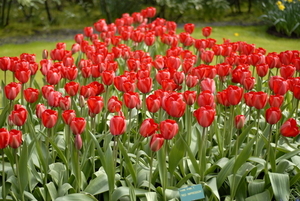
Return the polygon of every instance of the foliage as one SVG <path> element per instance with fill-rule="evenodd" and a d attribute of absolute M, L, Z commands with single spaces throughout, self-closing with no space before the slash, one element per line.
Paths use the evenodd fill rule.
<path fill-rule="evenodd" d="M 290 36 L 293 34 L 297 36 L 300 36 L 300 16 L 298 10 L 299 12 L 300 6 L 300 1 L 296 0 L 288 0 L 286 1 L 270 1 L 266 3 L 263 3 L 262 6 L 265 12 L 265 14 L 261 16 L 262 19 L 270 25 L 275 27 L 277 31 L 278 32 L 282 33 L 288 36 Z"/>

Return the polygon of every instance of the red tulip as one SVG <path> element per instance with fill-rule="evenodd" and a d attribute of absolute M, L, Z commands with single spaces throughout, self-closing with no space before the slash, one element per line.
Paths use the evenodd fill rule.
<path fill-rule="evenodd" d="M 149 118 L 150 119 L 145 119 L 142 123 L 139 130 L 140 134 L 144 137 L 148 137 L 154 134 L 158 128 L 158 125 L 153 119 Z"/>
<path fill-rule="evenodd" d="M 9 145 L 10 147 L 15 149 L 19 147 L 22 143 L 22 132 L 18 130 L 14 129 L 12 129 L 11 131 L 10 129 L 9 135 L 10 133 L 10 138 Z"/>
<path fill-rule="evenodd" d="M 202 29 L 202 35 L 207 38 L 209 35 L 210 37 L 210 35 L 212 31 L 212 27 L 205 27 L 203 28 Z"/>
<path fill-rule="evenodd" d="M 7 147 L 10 141 L 10 135 L 9 131 L 5 128 L 0 128 L 0 149 L 3 149 Z"/>
<path fill-rule="evenodd" d="M 211 93 L 215 93 L 216 89 L 216 87 L 214 79 L 206 78 L 204 79 L 200 82 L 200 86 L 202 91 L 210 91 Z"/>
<path fill-rule="evenodd" d="M 74 141 L 75 145 L 75 147 L 78 151 L 79 150 L 82 148 L 82 139 L 80 134 L 76 134 L 75 137 Z"/>
<path fill-rule="evenodd" d="M 21 86 L 20 84 L 15 82 L 10 82 L 12 83 L 7 84 L 4 88 L 6 98 L 10 100 L 14 100 L 17 96 L 21 90 Z"/>
<path fill-rule="evenodd" d="M 194 24 L 190 23 L 186 23 L 184 26 L 185 33 L 186 32 L 190 34 L 192 34 L 194 30 L 195 26 Z"/>
<path fill-rule="evenodd" d="M 72 131 L 74 135 L 79 135 L 83 133 L 85 129 L 86 125 L 86 120 L 82 117 L 77 117 L 73 118 L 70 124 L 71 131 Z"/>
<path fill-rule="evenodd" d="M 235 128 L 239 129 L 243 128 L 244 124 L 245 124 L 246 118 L 244 115 L 239 115 L 235 116 L 234 124 Z"/>
<path fill-rule="evenodd" d="M 254 92 L 252 98 L 252 105 L 257 109 L 263 109 L 266 105 L 268 101 L 268 94 L 264 92 L 260 91 L 258 92 Z"/>
<path fill-rule="evenodd" d="M 125 133 L 126 129 L 126 121 L 124 117 L 122 116 L 113 116 L 110 120 L 110 131 L 112 135 L 120 135 L 124 133 Z"/>
<path fill-rule="evenodd" d="M 270 89 L 274 92 L 274 94 L 283 95 L 287 94 L 286 93 L 289 89 L 289 85 L 287 81 L 283 78 L 279 76 L 272 76 L 269 80 L 269 85 Z"/>
<path fill-rule="evenodd" d="M 195 75 L 188 74 L 186 77 L 186 86 L 187 84 L 188 88 L 192 88 L 196 86 L 198 84 L 199 80 L 197 76 Z"/>
<path fill-rule="evenodd" d="M 189 33 L 183 32 L 179 34 L 179 40 L 183 45 L 184 47 L 188 47 L 193 45 L 195 40 L 194 39 Z"/>
<path fill-rule="evenodd" d="M 150 143 L 150 149 L 154 152 L 158 151 L 163 145 L 164 144 L 164 140 L 165 140 L 163 136 L 160 134 L 156 134 L 152 135 Z"/>
<path fill-rule="evenodd" d="M 46 106 L 43 104 L 37 104 L 36 107 L 36 116 L 39 118 L 41 118 L 42 114 L 46 109 Z"/>
<path fill-rule="evenodd" d="M 295 119 L 291 118 L 289 119 L 283 123 L 281 127 L 280 128 L 280 132 L 283 136 L 288 137 L 296 137 L 299 133 L 299 128 Z"/>
<path fill-rule="evenodd" d="M 71 105 L 71 98 L 68 96 L 64 96 L 66 97 L 60 96 L 58 102 L 59 100 L 59 106 L 62 110 L 66 110 L 70 109 Z"/>
<path fill-rule="evenodd" d="M 144 40 L 145 44 L 148 46 L 152 46 L 154 44 L 155 40 L 155 35 L 151 32 L 147 32 L 149 33 L 146 33 Z"/>
<path fill-rule="evenodd" d="M 108 29 L 107 23 L 106 23 L 105 19 L 99 19 L 98 21 L 94 23 L 94 25 L 95 29 L 99 32 L 106 32 Z"/>
<path fill-rule="evenodd" d="M 275 107 L 272 107 L 268 109 L 267 108 L 265 116 L 266 120 L 269 124 L 276 124 L 281 118 L 282 114 L 279 108 Z"/>
<path fill-rule="evenodd" d="M 113 96 L 108 100 L 107 107 L 108 109 L 111 113 L 118 112 L 121 110 L 122 106 L 122 101 L 118 100 L 119 99 L 115 96 Z"/>
<path fill-rule="evenodd" d="M 256 71 L 259 77 L 263 77 L 267 75 L 269 68 L 270 67 L 266 64 L 258 64 L 260 65 L 256 65 Z"/>
<path fill-rule="evenodd" d="M 103 83 L 104 84 L 108 86 L 113 84 L 114 79 L 115 75 L 114 71 L 110 70 L 106 70 L 104 71 L 103 71 L 101 75 Z"/>
<path fill-rule="evenodd" d="M 62 94 L 60 92 L 56 91 L 51 91 L 48 96 L 47 99 L 48 105 L 51 107 L 58 107 L 59 105 L 59 101 L 61 96 L 62 98 Z"/>
<path fill-rule="evenodd" d="M 287 78 L 293 77 L 296 71 L 296 67 L 295 66 L 291 64 L 292 65 L 282 65 L 280 68 L 280 75 L 285 79 L 289 79 Z"/>
<path fill-rule="evenodd" d="M 255 84 L 255 78 L 253 77 L 247 77 L 242 80 L 242 84 L 245 90 L 249 90 L 248 91 L 253 89 Z"/>
<path fill-rule="evenodd" d="M 269 98 L 269 103 L 270 107 L 276 107 L 280 108 L 283 103 L 284 99 L 284 96 L 280 95 L 270 95 Z"/>
<path fill-rule="evenodd" d="M 145 94 L 150 92 L 152 88 L 153 82 L 152 78 L 150 77 L 144 77 L 146 78 L 142 78 L 138 79 L 137 83 L 137 87 L 139 90 L 141 92 Z"/>
<path fill-rule="evenodd" d="M 186 104 L 189 105 L 193 105 L 196 100 L 197 92 L 195 91 L 185 91 L 183 94 L 183 98 Z"/>
<path fill-rule="evenodd" d="M 84 27 L 84 35 L 87 37 L 91 37 L 91 36 L 93 33 L 93 27 Z"/>
<path fill-rule="evenodd" d="M 12 111 L 11 116 L 11 121 L 12 121 L 14 125 L 19 126 L 25 125 L 23 124 L 25 123 L 27 119 L 28 113 L 26 109 L 21 107 L 22 108 L 17 109 Z"/>
<path fill-rule="evenodd" d="M 0 69 L 3 71 L 8 71 L 6 70 L 10 69 L 11 62 L 10 57 L 9 57 L 3 56 L 5 57 L 0 57 Z"/>
<path fill-rule="evenodd" d="M 72 81 L 67 83 L 66 83 L 64 87 L 64 88 L 66 92 L 69 96 L 74 96 L 78 93 L 79 87 L 79 83 Z"/>
<path fill-rule="evenodd" d="M 36 100 L 37 102 L 37 100 L 39 96 L 39 91 L 38 89 L 28 88 L 24 90 L 24 96 L 25 100 L 29 103 L 34 103 Z"/>
<path fill-rule="evenodd" d="M 27 83 L 30 77 L 31 73 L 30 69 L 28 68 L 30 67 L 22 67 L 24 66 L 20 67 L 16 70 L 15 75 L 15 76 L 22 84 Z"/>
<path fill-rule="evenodd" d="M 51 128 L 54 127 L 57 121 L 58 117 L 58 112 L 50 109 L 46 109 L 42 114 L 41 117 L 43 125 L 47 128 Z"/>
<path fill-rule="evenodd" d="M 212 62 L 214 57 L 214 52 L 210 50 L 205 50 L 207 51 L 202 51 L 201 54 L 201 59 L 204 63 L 208 64 Z"/>
<path fill-rule="evenodd" d="M 158 111 L 161 107 L 161 97 L 158 96 L 154 94 L 150 95 L 146 98 L 146 105 L 149 112 L 154 113 Z"/>
<path fill-rule="evenodd" d="M 215 109 L 209 106 L 204 106 L 194 111 L 194 115 L 196 118 L 200 126 L 205 127 L 209 127 L 211 125 L 214 120 L 216 113 Z"/>
<path fill-rule="evenodd" d="M 215 108 L 215 99 L 214 94 L 209 91 L 202 91 L 199 95 L 197 101 L 197 103 L 199 107 L 205 106 L 209 106 L 213 108 Z"/>
<path fill-rule="evenodd" d="M 239 104 L 240 100 L 241 101 L 243 94 L 243 88 L 237 87 L 239 86 L 231 85 L 226 89 L 227 91 L 228 101 L 230 105 L 235 105 Z"/>
<path fill-rule="evenodd" d="M 217 100 L 218 103 L 223 105 L 227 107 L 231 105 L 230 104 L 228 100 L 227 90 L 222 90 L 224 91 L 217 92 L 216 96 Z"/>
<path fill-rule="evenodd" d="M 64 110 L 62 113 L 62 118 L 65 124 L 66 123 L 68 125 L 70 125 L 71 122 L 76 116 L 75 110 Z"/>
<path fill-rule="evenodd" d="M 71 81 L 76 79 L 78 74 L 78 69 L 77 67 L 73 65 L 74 66 L 68 67 L 63 68 L 64 78 L 65 78 Z"/>
<path fill-rule="evenodd" d="M 44 85 L 41 90 L 42 92 L 43 97 L 46 99 L 48 98 L 50 92 L 53 91 L 54 91 L 54 86 L 52 85 Z"/>
<path fill-rule="evenodd" d="M 135 92 L 127 92 L 123 94 L 123 99 L 125 104 L 127 108 L 132 109 L 137 107 L 140 106 L 140 101 L 139 94 Z"/>
<path fill-rule="evenodd" d="M 176 93 L 170 95 L 165 99 L 164 103 L 165 105 L 165 109 L 168 114 L 173 117 L 179 118 L 179 117 L 183 116 L 184 112 L 185 112 L 186 104 L 183 100 L 182 94 Z"/>
<path fill-rule="evenodd" d="M 103 98 L 99 96 L 92 96 L 88 98 L 87 103 L 89 109 L 89 113 L 90 112 L 95 115 L 96 114 L 100 113 L 102 110 L 104 105 Z"/>
<path fill-rule="evenodd" d="M 179 129 L 179 127 L 176 121 L 174 120 L 169 119 L 162 121 L 159 126 L 162 137 L 166 140 L 170 140 L 171 139 L 178 133 Z"/>

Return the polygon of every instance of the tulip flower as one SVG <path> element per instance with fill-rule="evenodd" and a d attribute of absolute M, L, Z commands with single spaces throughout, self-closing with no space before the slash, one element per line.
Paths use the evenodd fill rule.
<path fill-rule="evenodd" d="M 151 95 L 149 95 L 146 99 L 146 105 L 149 112 L 154 113 L 158 111 L 161 107 L 161 97 L 157 95 L 153 94 Z"/>
<path fill-rule="evenodd" d="M 54 127 L 57 121 L 58 117 L 58 112 L 50 109 L 46 109 L 42 114 L 41 117 L 43 125 L 47 128 L 51 128 Z"/>
<path fill-rule="evenodd" d="M 24 96 L 25 100 L 29 103 L 33 103 L 36 102 L 39 96 L 39 91 L 38 89 L 28 88 L 24 90 Z"/>
<path fill-rule="evenodd" d="M 71 131 L 72 131 L 74 135 L 79 135 L 83 133 L 85 129 L 86 125 L 86 120 L 82 117 L 76 117 L 72 119 L 70 125 Z"/>
<path fill-rule="evenodd" d="M 295 137 L 300 133 L 299 128 L 295 119 L 293 118 L 289 118 L 288 120 L 284 122 L 280 128 L 280 131 L 281 135 L 285 136 L 286 137 Z"/>
<path fill-rule="evenodd" d="M 103 108 L 104 104 L 103 98 L 99 96 L 92 96 L 88 98 L 87 103 L 89 110 L 92 114 L 97 114 L 101 112 Z"/>
<path fill-rule="evenodd" d="M 75 110 L 64 110 L 62 113 L 62 118 L 65 124 L 66 123 L 68 125 L 70 125 L 71 122 L 76 116 Z"/>
<path fill-rule="evenodd" d="M 139 130 L 140 134 L 144 137 L 148 137 L 154 134 L 158 128 L 158 125 L 153 119 L 149 118 L 150 119 L 145 119 L 142 123 Z"/>
<path fill-rule="evenodd" d="M 181 94 L 177 93 L 173 94 L 172 94 L 167 97 L 164 102 L 166 112 L 167 112 L 170 116 L 178 118 L 182 116 L 183 116 L 184 112 L 185 112 L 186 104 L 183 100 L 183 98 Z"/>
<path fill-rule="evenodd" d="M 82 139 L 80 134 L 76 134 L 75 137 L 74 141 L 75 145 L 75 147 L 78 151 L 79 150 L 82 148 Z"/>
<path fill-rule="evenodd" d="M 150 143 L 150 149 L 154 152 L 158 151 L 163 146 L 165 138 L 164 140 L 164 137 L 160 134 L 155 134 L 153 135 L 152 135 Z"/>
<path fill-rule="evenodd" d="M 283 103 L 284 99 L 284 96 L 280 95 L 270 95 L 269 98 L 269 102 L 268 100 L 270 107 L 275 107 L 280 108 Z"/>
<path fill-rule="evenodd" d="M 5 95 L 7 99 L 12 100 L 14 100 L 17 96 L 21 90 L 21 84 L 14 82 L 10 82 L 12 83 L 7 84 L 4 88 Z"/>
<path fill-rule="evenodd" d="M 58 101 L 59 102 L 59 106 L 62 110 L 66 110 L 70 109 L 71 105 L 71 98 L 68 96 L 63 97 L 61 96 Z"/>
<path fill-rule="evenodd" d="M 202 28 L 202 35 L 207 38 L 209 35 L 210 37 L 211 31 L 212 33 L 212 28 L 210 27 L 206 27 Z"/>
<path fill-rule="evenodd" d="M 281 118 L 282 114 L 279 108 L 275 107 L 270 107 L 272 108 L 267 109 L 265 115 L 266 121 L 270 124 L 276 124 Z"/>
<path fill-rule="evenodd" d="M 139 106 L 140 105 L 140 101 L 139 94 L 134 92 L 126 92 L 128 93 L 124 93 L 123 96 L 124 102 L 127 108 L 132 109 Z"/>
<path fill-rule="evenodd" d="M 159 124 L 160 132 L 162 136 L 165 140 L 169 140 L 173 138 L 178 132 L 179 131 L 179 127 L 176 121 L 174 120 L 168 119 L 163 121 Z"/>
<path fill-rule="evenodd" d="M 110 131 L 112 135 L 116 136 L 124 134 L 126 130 L 126 121 L 124 117 L 122 116 L 113 116 L 110 120 Z"/>
<path fill-rule="evenodd" d="M 215 109 L 209 106 L 203 106 L 198 109 L 194 111 L 194 115 L 196 118 L 200 126 L 205 127 L 209 127 L 211 125 L 214 120 L 216 113 Z"/>
<path fill-rule="evenodd" d="M 195 91 L 185 91 L 183 94 L 183 98 L 186 104 L 189 105 L 193 105 L 196 100 L 197 92 Z"/>
<path fill-rule="evenodd" d="M 227 90 L 228 101 L 230 105 L 235 105 L 239 104 L 240 100 L 241 101 L 243 94 L 243 89 L 239 87 L 234 85 L 230 85 L 226 90 Z"/>
<path fill-rule="evenodd" d="M 10 147 L 15 149 L 19 147 L 22 143 L 22 132 L 18 130 L 14 129 L 12 129 L 11 131 L 10 129 L 9 135 L 10 133 L 10 138 L 9 145 Z"/>
<path fill-rule="evenodd" d="M 78 93 L 79 87 L 79 83 L 72 81 L 67 83 L 66 83 L 64 87 L 64 88 L 66 92 L 69 96 L 74 96 Z"/>
<path fill-rule="evenodd" d="M 7 147 L 10 141 L 10 135 L 9 131 L 5 128 L 0 128 L 0 149 L 3 149 Z"/>
<path fill-rule="evenodd" d="M 185 33 L 186 32 L 190 34 L 192 34 L 195 28 L 195 24 L 190 23 L 186 23 L 184 26 Z"/>
<path fill-rule="evenodd" d="M 244 115 L 237 115 L 236 117 L 235 115 L 234 124 L 235 128 L 239 129 L 243 128 L 245 124 L 246 118 Z"/>
<path fill-rule="evenodd" d="M 141 92 L 145 94 L 150 92 L 152 88 L 153 82 L 152 78 L 151 77 L 148 77 L 144 78 L 138 79 L 137 83 L 137 87 L 139 90 Z"/>
<path fill-rule="evenodd" d="M 213 94 L 212 92 L 211 94 L 211 92 L 207 90 L 208 91 L 202 91 L 199 95 L 197 101 L 197 103 L 199 107 L 206 106 L 211 106 L 209 107 L 215 108 L 215 98 Z"/>
<path fill-rule="evenodd" d="M 14 110 L 12 111 L 10 120 L 11 120 L 14 125 L 18 126 L 22 126 L 26 122 L 28 113 L 26 109 L 22 108 L 18 108 L 20 109 Z"/>
<path fill-rule="evenodd" d="M 23 67 L 18 68 L 15 73 L 15 77 L 23 84 L 28 82 L 29 78 L 30 78 L 31 72 L 28 65 L 28 67 L 21 66 Z"/>

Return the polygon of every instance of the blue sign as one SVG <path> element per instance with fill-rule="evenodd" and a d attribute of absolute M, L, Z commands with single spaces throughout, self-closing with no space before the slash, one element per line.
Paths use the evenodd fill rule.
<path fill-rule="evenodd" d="M 180 188 L 179 190 L 181 201 L 190 201 L 197 200 L 205 198 L 205 196 L 203 190 L 202 185 L 196 185 L 187 187 L 183 188 Z"/>

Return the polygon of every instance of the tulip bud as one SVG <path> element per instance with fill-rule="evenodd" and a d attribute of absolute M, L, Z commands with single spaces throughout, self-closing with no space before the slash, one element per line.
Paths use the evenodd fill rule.
<path fill-rule="evenodd" d="M 80 150 L 82 147 L 82 139 L 80 135 L 78 134 L 76 135 L 75 136 L 75 143 L 74 141 L 76 149 Z"/>
<path fill-rule="evenodd" d="M 152 137 L 150 143 L 150 149 L 155 152 L 159 150 L 163 145 L 164 143 L 164 139 L 162 135 L 160 134 L 156 134 L 152 135 Z"/>
<path fill-rule="evenodd" d="M 238 115 L 235 117 L 234 126 L 238 129 L 240 129 L 244 126 L 245 122 L 246 119 L 244 115 Z"/>
<path fill-rule="evenodd" d="M 19 147 L 22 143 L 22 132 L 18 130 L 14 129 L 13 129 L 9 132 L 10 134 L 10 138 L 9 145 L 10 147 L 15 149 Z"/>

